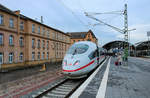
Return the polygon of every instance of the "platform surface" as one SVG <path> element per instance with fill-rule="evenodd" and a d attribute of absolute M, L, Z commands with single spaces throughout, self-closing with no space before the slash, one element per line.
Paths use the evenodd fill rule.
<path fill-rule="evenodd" d="M 124 65 L 119 66 L 115 66 L 114 61 L 115 63 L 116 59 L 117 58 L 111 57 L 110 64 L 108 64 L 109 62 L 109 60 L 107 60 L 92 80 L 86 87 L 78 97 L 81 98 L 98 98 L 100 97 L 98 96 L 103 96 L 99 98 L 149 98 L 150 98 L 150 60 L 140 59 L 142 58 L 129 57 L 128 64 L 128 66 L 122 66 Z M 107 66 L 109 70 L 106 73 L 107 68 Z M 107 74 L 108 73 L 108 75 L 104 75 Z M 102 78 L 107 78 L 105 79 Z M 108 67 L 109 65 L 110 67 Z M 104 77 L 105 76 L 107 77 Z"/>

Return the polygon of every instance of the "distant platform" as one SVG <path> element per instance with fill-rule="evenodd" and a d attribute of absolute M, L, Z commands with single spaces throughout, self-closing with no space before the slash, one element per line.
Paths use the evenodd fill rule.
<path fill-rule="evenodd" d="M 96 74 L 88 78 L 90 79 L 88 80 L 79 88 L 77 90 L 71 97 L 72 98 L 77 98 L 75 97 L 82 98 L 149 98 L 150 94 L 150 59 L 146 59 L 133 57 L 129 57 L 128 64 L 128 66 L 122 66 L 124 65 L 119 66 L 115 66 L 114 61 L 115 63 L 116 59 L 115 57 L 111 57 L 110 60 L 108 59 L 100 66 L 99 71 L 98 69 Z"/>

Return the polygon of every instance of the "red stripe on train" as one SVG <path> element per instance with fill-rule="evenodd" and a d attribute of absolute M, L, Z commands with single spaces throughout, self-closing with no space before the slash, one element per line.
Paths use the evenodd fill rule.
<path fill-rule="evenodd" d="M 78 71 L 85 68 L 86 67 L 87 67 L 95 62 L 93 61 L 95 60 L 92 61 L 86 65 L 80 68 L 73 70 L 62 70 L 65 72 L 71 72 Z"/>

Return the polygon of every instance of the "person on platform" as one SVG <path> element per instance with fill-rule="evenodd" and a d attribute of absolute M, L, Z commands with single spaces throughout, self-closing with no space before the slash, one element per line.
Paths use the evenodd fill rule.
<path fill-rule="evenodd" d="M 117 59 L 118 63 L 118 65 L 122 65 L 122 58 L 121 53 L 118 53 Z"/>

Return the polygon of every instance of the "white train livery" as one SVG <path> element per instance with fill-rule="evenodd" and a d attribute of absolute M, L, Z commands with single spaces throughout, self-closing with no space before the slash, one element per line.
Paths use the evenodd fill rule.
<path fill-rule="evenodd" d="M 79 41 L 81 42 L 77 42 L 72 45 L 68 50 L 66 54 L 62 63 L 62 67 L 63 73 L 69 77 L 70 78 L 81 78 L 87 76 L 87 74 L 97 67 L 105 58 L 104 54 L 104 50 L 103 49 L 98 47 L 95 43 L 88 41 Z"/>

